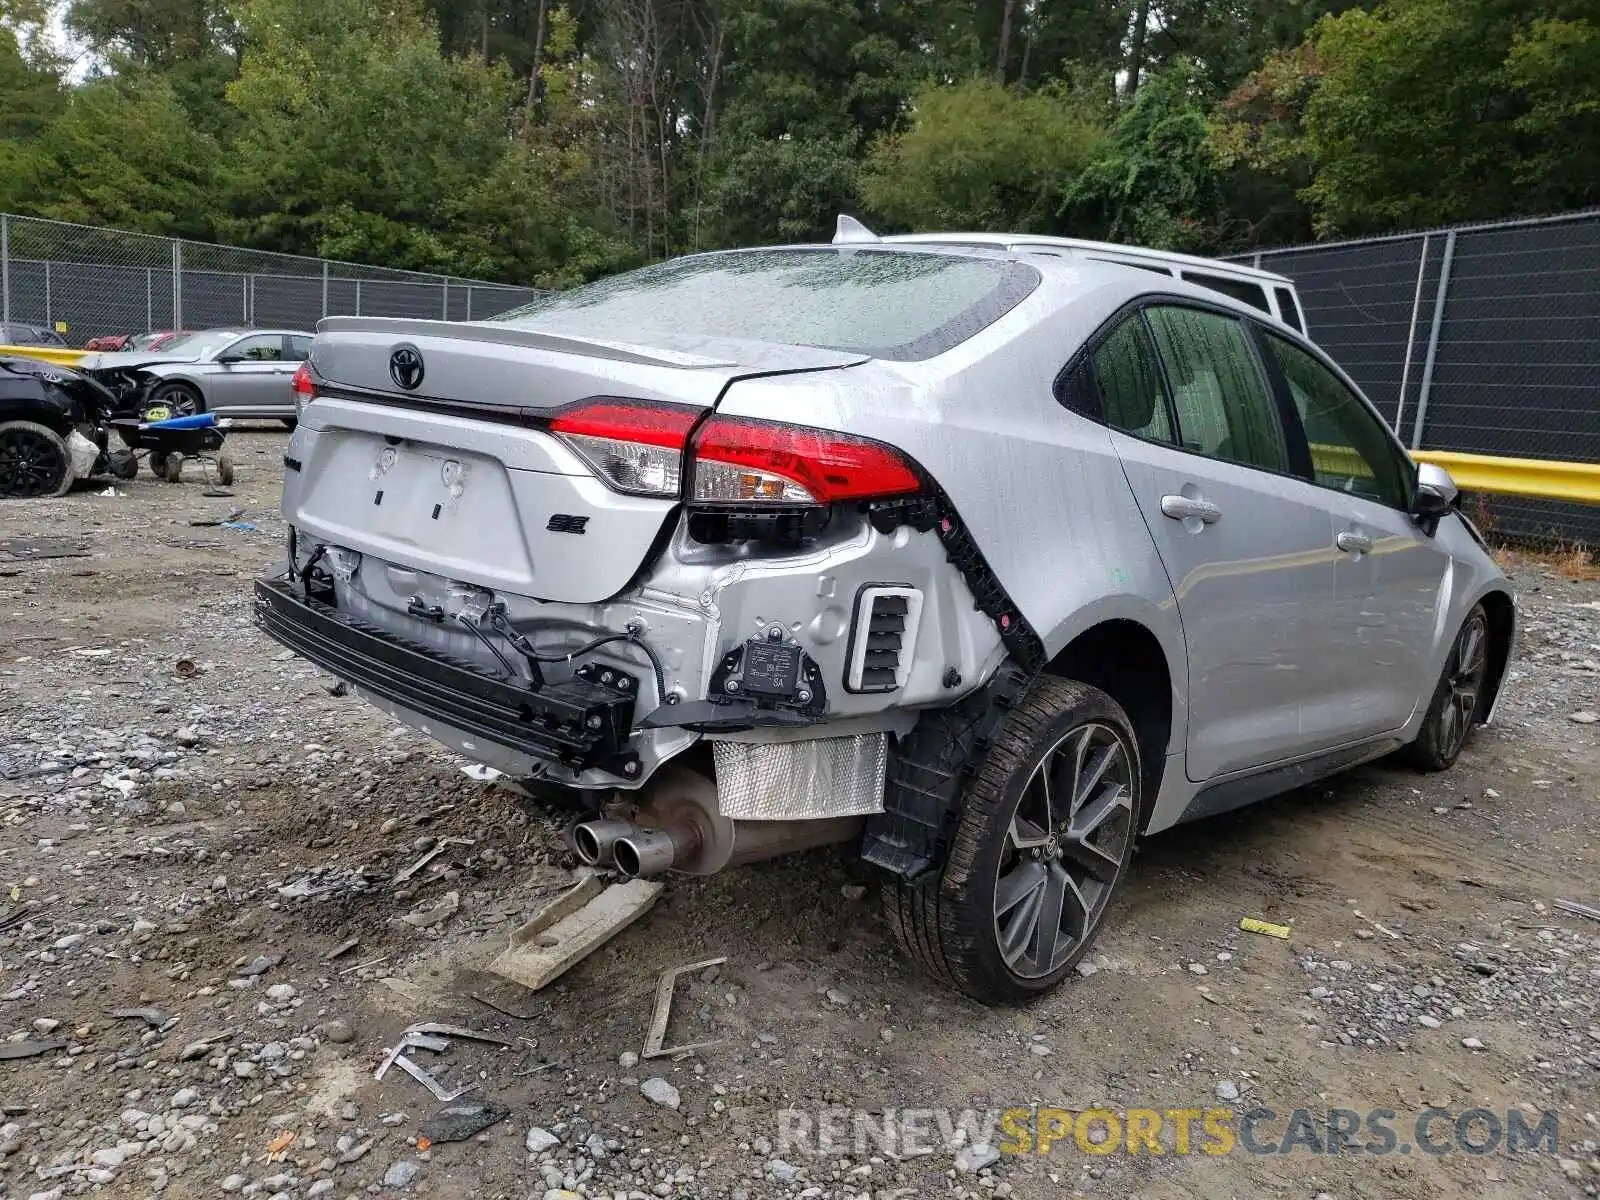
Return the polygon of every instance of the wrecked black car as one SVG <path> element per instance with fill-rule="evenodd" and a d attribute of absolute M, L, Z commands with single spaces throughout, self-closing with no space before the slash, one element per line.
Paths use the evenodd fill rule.
<path fill-rule="evenodd" d="M 137 459 L 131 451 L 109 449 L 109 421 L 119 406 L 114 394 L 80 371 L 21 356 L 0 356 L 0 499 L 63 496 L 76 480 L 103 473 L 125 480 L 137 471 Z"/>

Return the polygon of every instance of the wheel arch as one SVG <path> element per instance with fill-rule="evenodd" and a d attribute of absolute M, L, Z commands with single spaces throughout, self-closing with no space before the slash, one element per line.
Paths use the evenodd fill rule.
<path fill-rule="evenodd" d="M 1172 746 L 1182 744 L 1183 733 L 1180 676 L 1174 672 L 1167 649 L 1149 626 L 1129 617 L 1113 617 L 1097 622 L 1071 639 L 1046 665 L 1045 673 L 1090 684 L 1112 696 L 1129 716 L 1139 743 L 1141 776 L 1141 805 L 1137 824 L 1141 831 L 1147 826 L 1159 792 Z"/>

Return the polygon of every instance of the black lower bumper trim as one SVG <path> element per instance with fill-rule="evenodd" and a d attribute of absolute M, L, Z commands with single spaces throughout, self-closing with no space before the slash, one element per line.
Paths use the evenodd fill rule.
<path fill-rule="evenodd" d="M 404 640 L 339 612 L 336 608 L 301 594 L 289 580 L 257 579 L 255 586 L 255 622 L 271 637 L 304 658 L 336 676 L 404 708 L 500 746 L 576 769 L 621 765 L 632 722 L 634 700 L 577 677 L 536 690 L 487 675 L 474 666 Z"/>

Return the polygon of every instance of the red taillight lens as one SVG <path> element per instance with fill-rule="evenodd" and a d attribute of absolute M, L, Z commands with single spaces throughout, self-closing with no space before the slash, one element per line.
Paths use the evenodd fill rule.
<path fill-rule="evenodd" d="M 315 398 L 316 392 L 317 378 L 311 369 L 309 362 L 302 362 L 293 375 L 291 383 L 292 393 L 297 414 L 303 413 L 307 405 Z"/>
<path fill-rule="evenodd" d="M 895 451 L 879 443 L 831 431 L 716 415 L 704 424 L 694 440 L 693 501 L 703 503 L 814 505 L 908 494 L 918 491 L 921 485 L 913 469 Z"/>
<path fill-rule="evenodd" d="M 683 406 L 619 400 L 599 399 L 582 402 L 553 418 L 549 426 L 615 490 L 630 494 L 677 498 L 681 491 L 683 452 L 689 433 L 701 411 Z"/>

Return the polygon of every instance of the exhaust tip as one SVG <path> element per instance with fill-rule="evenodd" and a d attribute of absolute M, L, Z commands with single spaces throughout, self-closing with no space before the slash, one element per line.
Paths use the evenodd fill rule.
<path fill-rule="evenodd" d="M 602 848 L 596 835 L 588 826 L 580 824 L 575 829 L 573 835 L 574 848 L 580 859 L 587 865 L 598 865 L 602 856 Z"/>
<path fill-rule="evenodd" d="M 614 849 L 619 839 L 633 832 L 633 826 L 626 821 L 606 819 L 578 823 L 572 828 L 570 840 L 573 848 L 582 862 L 590 866 L 611 866 Z"/>
<path fill-rule="evenodd" d="M 627 839 L 621 839 L 613 848 L 613 863 L 620 874 L 627 879 L 638 878 L 640 873 L 640 863 L 638 851 Z"/>
<path fill-rule="evenodd" d="M 615 868 L 626 878 L 648 878 L 663 874 L 673 867 L 678 851 L 668 831 L 652 828 L 637 828 L 626 836 L 618 839 L 612 849 Z"/>

